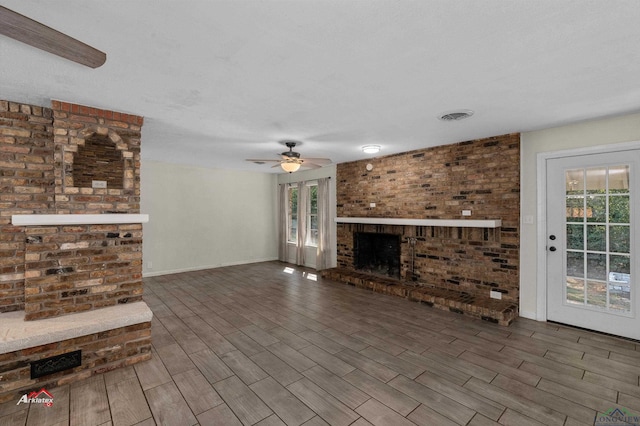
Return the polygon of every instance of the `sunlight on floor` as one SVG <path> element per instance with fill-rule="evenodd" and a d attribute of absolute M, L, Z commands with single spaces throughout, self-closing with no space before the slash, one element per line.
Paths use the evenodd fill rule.
<path fill-rule="evenodd" d="M 317 274 L 306 272 L 302 272 L 302 276 L 309 280 L 318 282 L 318 279 Z M 294 268 L 290 267 L 285 267 L 283 271 L 283 272 L 288 274 L 292 274 L 296 271 Z"/>

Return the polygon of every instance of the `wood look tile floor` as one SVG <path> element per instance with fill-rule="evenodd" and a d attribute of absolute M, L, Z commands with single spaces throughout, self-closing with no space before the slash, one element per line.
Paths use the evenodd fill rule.
<path fill-rule="evenodd" d="M 145 299 L 155 314 L 152 325 L 153 360 L 50 390 L 54 397 L 54 407 L 18 405 L 14 401 L 0 405 L 0 425 L 171 425 L 423 425 L 593 425 L 597 415 L 615 407 L 640 414 L 640 343 L 552 324 L 519 319 L 508 328 L 432 308 L 395 297 L 383 295 L 321 279 L 312 271 L 273 261 L 144 279 Z"/>

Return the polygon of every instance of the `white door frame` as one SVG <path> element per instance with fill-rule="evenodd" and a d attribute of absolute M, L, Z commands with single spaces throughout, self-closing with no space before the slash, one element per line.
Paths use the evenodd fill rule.
<path fill-rule="evenodd" d="M 593 154 L 600 154 L 612 152 L 623 151 L 631 149 L 640 149 L 640 141 L 620 143 L 549 152 L 537 153 L 537 221 L 536 244 L 537 269 L 536 273 L 537 277 L 536 288 L 536 321 L 547 321 L 547 254 L 546 250 L 547 242 L 547 225 L 546 221 L 547 211 L 547 160 L 566 157 Z"/>

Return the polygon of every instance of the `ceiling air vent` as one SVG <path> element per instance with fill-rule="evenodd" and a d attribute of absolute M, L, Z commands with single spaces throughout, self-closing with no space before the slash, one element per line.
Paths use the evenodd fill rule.
<path fill-rule="evenodd" d="M 459 121 L 467 118 L 473 116 L 474 112 L 470 110 L 455 110 L 457 111 L 452 111 L 441 114 L 438 118 L 443 121 Z"/>

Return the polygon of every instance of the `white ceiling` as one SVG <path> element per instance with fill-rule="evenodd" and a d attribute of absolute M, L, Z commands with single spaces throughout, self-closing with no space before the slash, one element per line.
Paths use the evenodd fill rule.
<path fill-rule="evenodd" d="M 134 1 L 40 0 L 3 0 L 2 5 L 68 34 L 107 53 L 107 63 L 94 70 L 0 36 L 0 98 L 46 106 L 55 99 L 144 116 L 142 159 L 215 167 L 269 172 L 281 170 L 245 162 L 245 158 L 273 158 L 286 149 L 277 141 L 294 138 L 303 141 L 298 150 L 306 157 L 329 157 L 336 163 L 369 157 L 359 149 L 363 144 L 381 144 L 383 155 L 495 135 L 546 128 L 594 118 L 640 111 L 640 1 L 636 0 L 268 0 L 138 0 Z M 458 122 L 441 122 L 437 118 L 441 113 L 462 108 L 475 111 L 474 117 Z"/>

